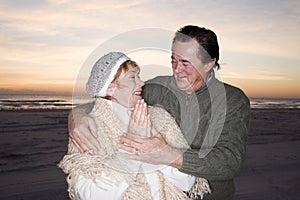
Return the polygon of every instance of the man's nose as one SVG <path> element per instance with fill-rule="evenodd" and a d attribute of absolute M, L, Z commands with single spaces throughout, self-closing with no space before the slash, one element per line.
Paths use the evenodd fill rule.
<path fill-rule="evenodd" d="M 173 70 L 175 73 L 179 73 L 182 72 L 183 67 L 182 66 L 181 62 L 178 62 L 173 65 Z"/>

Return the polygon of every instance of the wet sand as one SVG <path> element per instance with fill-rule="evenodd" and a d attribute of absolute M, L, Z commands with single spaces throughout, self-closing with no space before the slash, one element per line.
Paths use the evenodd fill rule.
<path fill-rule="evenodd" d="M 63 172 L 56 165 L 66 152 L 68 138 L 67 127 L 67 117 L 69 110 L 18 110 L 6 111 L 0 110 L 0 199 L 3 200 L 61 200 L 68 199 L 67 186 Z M 299 187 L 300 183 L 300 110 L 294 109 L 273 109 L 269 110 L 259 109 L 252 109 L 250 125 L 250 130 L 248 142 L 248 151 L 245 163 L 242 169 L 240 176 L 236 178 L 236 192 L 235 199 L 239 200 L 292 199 L 299 199 L 300 195 Z"/>

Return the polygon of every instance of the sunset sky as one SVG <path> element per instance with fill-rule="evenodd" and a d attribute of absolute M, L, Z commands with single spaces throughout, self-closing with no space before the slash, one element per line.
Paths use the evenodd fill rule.
<path fill-rule="evenodd" d="M 242 88 L 249 97 L 300 97 L 300 56 L 300 1 L 296 0 L 174 0 L 136 0 L 132 1 L 96 0 L 89 1 L 71 0 L 1 0 L 0 5 L 0 71 L 0 93 L 8 93 L 12 91 L 24 91 L 71 92 L 78 79 L 85 77 L 81 71 L 88 71 L 86 66 L 93 62 L 90 58 L 97 48 L 101 51 L 110 50 L 105 45 L 118 41 L 121 50 L 127 53 L 142 66 L 142 78 L 146 79 L 163 74 L 171 74 L 170 61 L 170 46 L 173 34 L 178 28 L 189 24 L 201 26 L 211 29 L 217 34 L 221 50 L 221 69 L 217 75 L 223 81 Z M 144 43 L 132 47 L 127 43 L 138 43 L 133 36 L 144 31 L 146 41 L 153 30 L 165 36 L 171 33 L 169 37 L 162 37 L 161 41 L 163 45 L 150 41 L 150 46 L 143 46 Z"/>

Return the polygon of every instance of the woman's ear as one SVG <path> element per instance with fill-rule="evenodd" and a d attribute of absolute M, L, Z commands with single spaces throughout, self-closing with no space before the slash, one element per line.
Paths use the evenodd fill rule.
<path fill-rule="evenodd" d="M 212 70 L 215 64 L 216 60 L 216 58 L 212 59 L 209 63 L 205 64 L 205 68 L 204 66 L 205 72 L 209 73 L 208 72 Z"/>
<path fill-rule="evenodd" d="M 114 82 L 110 84 L 107 90 L 107 96 L 113 96 L 113 94 L 117 86 L 115 82 Z"/>

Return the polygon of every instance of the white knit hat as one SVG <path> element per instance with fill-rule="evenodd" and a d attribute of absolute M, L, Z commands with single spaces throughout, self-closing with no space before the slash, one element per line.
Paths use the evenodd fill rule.
<path fill-rule="evenodd" d="M 102 97 L 106 96 L 107 90 L 110 84 L 113 80 L 121 64 L 122 64 L 126 61 L 131 59 L 124 54 L 120 52 L 111 52 L 101 57 L 94 65 L 92 70 L 88 81 L 86 85 L 86 90 L 88 94 L 92 97 L 94 97 L 98 96 Z"/>

